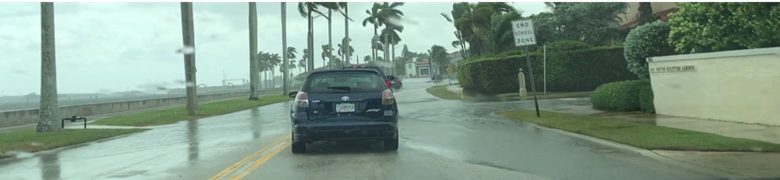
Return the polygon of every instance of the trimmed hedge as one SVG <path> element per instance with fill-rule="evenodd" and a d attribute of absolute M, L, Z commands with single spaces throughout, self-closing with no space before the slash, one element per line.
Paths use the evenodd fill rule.
<path fill-rule="evenodd" d="M 640 88 L 640 92 L 639 96 L 640 100 L 640 110 L 647 113 L 655 113 L 654 102 L 654 96 L 652 88 L 652 86 L 648 85 Z"/>
<path fill-rule="evenodd" d="M 599 47 L 584 50 L 557 52 L 547 52 L 547 90 L 555 92 L 569 92 L 592 91 L 602 84 L 616 81 L 637 79 L 636 75 L 625 69 L 626 65 L 622 47 Z M 467 93 L 477 93 L 487 95 L 516 92 L 520 89 L 517 77 L 519 67 L 524 69 L 526 77 L 526 87 L 529 92 L 531 88 L 525 55 L 516 55 L 504 57 L 487 57 L 466 62 L 458 66 L 458 76 L 459 82 Z M 541 91 L 543 87 L 543 58 L 541 53 L 531 52 L 530 57 L 537 91 Z"/>
<path fill-rule="evenodd" d="M 599 86 L 596 90 L 591 93 L 591 101 L 595 109 L 610 111 L 637 111 L 641 110 L 640 95 L 640 90 L 644 87 L 649 86 L 650 82 L 646 80 L 633 80 L 631 81 L 624 81 L 608 83 Z"/>
<path fill-rule="evenodd" d="M 563 40 L 565 41 L 558 41 L 552 42 L 547 44 L 547 48 L 546 49 L 547 53 L 554 52 L 574 51 L 579 50 L 595 48 L 592 45 L 585 43 L 581 41 L 567 40 Z M 536 50 L 539 54 L 544 52 L 544 48 L 540 48 Z"/>
<path fill-rule="evenodd" d="M 671 55 L 675 54 L 674 50 L 667 41 L 671 27 L 667 23 L 660 21 L 654 22 L 642 25 L 630 31 L 626 37 L 626 40 L 624 44 L 624 53 L 627 64 L 627 69 L 635 74 L 642 79 L 649 79 L 648 64 L 645 58 L 649 57 Z"/>

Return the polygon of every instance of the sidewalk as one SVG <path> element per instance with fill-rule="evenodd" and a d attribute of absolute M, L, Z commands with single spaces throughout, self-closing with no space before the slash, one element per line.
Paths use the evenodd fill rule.
<path fill-rule="evenodd" d="M 567 108 L 547 109 L 546 110 L 555 112 L 582 115 L 587 115 L 611 117 L 628 120 L 635 122 L 695 131 L 721 135 L 723 136 L 748 139 L 763 141 L 778 144 L 780 144 L 780 127 L 756 124 L 750 124 L 722 121 L 670 116 L 655 114 L 649 114 L 637 112 L 606 112 L 598 110 L 592 108 L 592 105 L 588 104 L 576 103 L 578 104 L 568 104 Z M 457 85 L 446 86 L 448 90 L 456 93 L 460 93 L 460 87 Z"/>

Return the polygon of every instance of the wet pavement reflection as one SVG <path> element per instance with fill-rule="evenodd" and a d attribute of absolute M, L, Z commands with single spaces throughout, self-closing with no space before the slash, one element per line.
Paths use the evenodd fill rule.
<path fill-rule="evenodd" d="M 198 131 L 198 121 L 187 121 L 186 126 L 187 124 L 187 128 L 188 150 L 188 155 L 189 153 L 188 159 L 191 163 L 195 163 L 198 159 L 199 150 Z"/>
<path fill-rule="evenodd" d="M 288 148 L 279 152 L 256 169 L 239 168 L 250 173 L 243 179 L 316 179 L 320 180 L 367 179 L 393 180 L 446 179 L 466 180 L 471 179 L 509 180 L 526 179 L 582 179 L 587 180 L 634 179 L 638 180 L 677 179 L 714 179 L 718 177 L 669 166 L 642 156 L 542 129 L 524 123 L 495 116 L 494 111 L 513 109 L 533 108 L 533 103 L 519 102 L 468 102 L 441 100 L 426 93 L 424 89 L 433 85 L 422 80 L 404 79 L 404 90 L 396 92 L 400 110 L 399 129 L 401 146 L 397 152 L 384 152 L 381 143 L 321 143 L 309 145 L 307 154 L 293 155 Z M 151 130 L 119 139 L 93 143 L 80 147 L 41 153 L 31 158 L 0 162 L 0 176 L 2 180 L 43 179 L 208 179 L 261 149 L 290 134 L 289 109 L 290 101 L 219 116 L 155 127 Z M 540 100 L 539 105 L 549 108 L 568 108 L 566 104 L 587 99 L 567 100 Z M 186 152 L 188 159 L 181 158 Z"/>
<path fill-rule="evenodd" d="M 60 166 L 59 162 L 58 153 L 43 153 L 42 155 L 41 153 L 39 160 L 40 160 L 41 174 L 41 178 L 44 180 L 59 180 L 60 178 Z"/>

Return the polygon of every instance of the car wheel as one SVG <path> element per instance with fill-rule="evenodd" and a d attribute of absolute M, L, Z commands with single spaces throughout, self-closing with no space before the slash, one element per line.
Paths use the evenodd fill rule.
<path fill-rule="evenodd" d="M 398 137 L 396 137 L 392 139 L 387 139 L 383 141 L 383 143 L 385 150 L 392 151 L 397 151 L 399 146 L 399 142 Z"/>
<path fill-rule="evenodd" d="M 293 136 L 291 147 L 291 150 L 293 154 L 298 154 L 305 153 L 306 149 L 306 142 L 303 141 L 297 142 L 296 143 Z"/>

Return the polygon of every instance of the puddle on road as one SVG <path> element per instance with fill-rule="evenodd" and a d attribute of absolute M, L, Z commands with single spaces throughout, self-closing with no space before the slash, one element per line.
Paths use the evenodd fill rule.
<path fill-rule="evenodd" d="M 405 140 L 404 146 L 408 148 L 420 150 L 429 152 L 446 157 L 452 159 L 460 160 L 464 160 L 465 159 L 464 155 L 456 151 L 444 148 L 426 145 L 418 144 L 413 142 L 409 140 Z"/>

